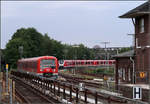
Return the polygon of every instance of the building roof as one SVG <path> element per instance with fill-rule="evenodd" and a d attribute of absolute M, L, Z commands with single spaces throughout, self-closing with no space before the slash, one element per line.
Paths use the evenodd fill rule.
<path fill-rule="evenodd" d="M 147 14 L 150 14 L 150 6 L 149 8 L 150 3 L 149 2 L 145 2 L 145 3 L 135 8 L 124 14 L 118 17 L 123 18 L 133 18 Z"/>
<path fill-rule="evenodd" d="M 129 50 L 131 51 L 124 52 L 117 55 L 114 55 L 113 58 L 117 58 L 128 57 L 133 57 L 134 55 L 134 50 Z"/>

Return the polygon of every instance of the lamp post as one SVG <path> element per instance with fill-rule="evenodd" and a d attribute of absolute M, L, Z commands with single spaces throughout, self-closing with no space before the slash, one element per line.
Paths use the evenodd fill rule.
<path fill-rule="evenodd" d="M 19 47 L 20 59 L 22 59 L 23 51 L 23 46 L 19 46 Z"/>
<path fill-rule="evenodd" d="M 110 43 L 111 42 L 100 42 L 105 45 L 104 49 L 105 47 L 105 60 L 107 60 L 107 49 L 106 45 Z"/>
<path fill-rule="evenodd" d="M 65 49 L 63 50 L 64 54 L 64 58 L 65 60 L 68 52 L 68 51 L 69 50 Z"/>
<path fill-rule="evenodd" d="M 149 67 L 149 102 L 150 102 L 150 67 Z M 148 4 L 149 4 L 149 6 L 148 6 L 149 8 L 148 8 L 150 12 L 150 0 L 148 0 Z M 150 48 L 149 48 L 149 59 L 150 59 Z M 150 14 L 149 14 L 149 24 L 150 24 Z M 149 35 L 150 35 L 150 31 L 149 31 Z M 150 65 L 150 61 L 149 61 L 149 65 Z M 150 37 L 149 37 L 149 40 L 150 40 Z M 150 25 L 149 26 L 150 26 Z"/>
<path fill-rule="evenodd" d="M 73 72 L 75 76 L 75 70 L 77 70 L 77 66 L 76 62 L 77 58 L 77 49 L 75 51 L 75 59 L 74 57 L 75 61 L 75 68 Z M 78 48 L 79 46 L 79 45 L 74 45 L 71 47 Z"/>
<path fill-rule="evenodd" d="M 105 45 L 105 60 L 108 60 L 108 54 L 107 56 L 108 52 L 107 54 L 107 49 L 106 45 L 110 43 L 111 42 L 100 42 Z M 107 70 L 109 70 L 109 66 L 107 66 Z M 106 64 L 106 63 L 105 62 L 105 64 Z"/>
<path fill-rule="evenodd" d="M 2 56 L 1 47 L 0 48 L 0 72 L 2 71 L 1 67 L 2 68 L 1 64 L 1 60 Z"/>

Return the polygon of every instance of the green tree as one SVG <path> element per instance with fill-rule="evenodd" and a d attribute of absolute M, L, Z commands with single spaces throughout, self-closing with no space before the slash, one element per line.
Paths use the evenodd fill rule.
<path fill-rule="evenodd" d="M 50 55 L 52 55 L 58 58 L 58 59 L 62 59 L 63 57 L 64 52 L 63 51 L 63 44 L 60 44 L 62 43 L 53 39 L 51 40 L 52 42 L 52 54 Z"/>
<path fill-rule="evenodd" d="M 4 52 L 5 59 L 7 63 L 11 64 L 11 65 L 14 69 L 16 67 L 16 63 L 17 61 L 20 57 L 18 49 L 19 49 L 19 46 L 24 46 L 25 47 L 28 45 L 24 42 L 23 41 L 23 40 L 19 38 L 15 38 L 17 39 L 10 40 L 6 46 L 6 48 Z"/>
<path fill-rule="evenodd" d="M 23 46 L 23 57 L 25 58 L 30 57 L 34 57 L 43 55 L 43 50 L 42 52 L 43 48 L 44 48 L 42 42 L 43 44 L 43 37 L 41 33 L 37 32 L 37 30 L 33 28 L 29 28 L 25 29 L 26 28 L 21 28 L 16 31 L 12 37 L 12 39 L 7 43 L 6 48 L 4 54 L 5 54 L 5 58 L 7 63 L 11 63 L 13 68 L 17 67 L 16 66 L 16 63 L 19 58 L 20 58 L 20 54 L 18 49 L 19 49 L 20 46 Z"/>
<path fill-rule="evenodd" d="M 17 68 L 16 67 L 17 60 L 21 58 L 21 56 L 19 52 L 19 47 L 22 46 L 23 48 L 23 50 L 22 57 L 26 58 L 30 57 L 45 56 L 45 55 L 54 56 L 58 58 L 59 59 L 72 59 L 94 59 L 93 56 L 94 56 L 92 51 L 88 48 L 81 44 L 77 45 L 80 47 L 74 47 L 70 45 L 66 44 L 63 44 L 59 41 L 52 39 L 46 34 L 43 35 L 40 33 L 34 28 L 20 28 L 22 29 L 18 29 L 13 35 L 11 40 L 7 43 L 6 48 L 4 52 L 5 59 L 7 63 L 10 63 L 13 68 Z"/>
<path fill-rule="evenodd" d="M 121 48 L 123 49 L 119 50 L 119 54 L 120 53 L 126 52 L 132 50 L 132 47 L 128 47 L 126 48 Z"/>
<path fill-rule="evenodd" d="M 43 45 L 43 51 L 42 55 L 52 55 L 53 51 L 52 53 L 52 43 L 51 38 L 47 35 L 49 34 L 45 34 L 43 37 L 43 43 L 42 41 Z"/>

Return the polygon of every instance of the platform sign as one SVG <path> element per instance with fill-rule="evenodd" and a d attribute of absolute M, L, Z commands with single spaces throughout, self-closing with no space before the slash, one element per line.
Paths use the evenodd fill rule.
<path fill-rule="evenodd" d="M 133 86 L 133 99 L 142 99 L 142 88 L 140 87 L 135 86 L 134 88 Z"/>
<path fill-rule="evenodd" d="M 83 83 L 79 83 L 79 91 L 84 91 L 85 89 L 85 84 Z"/>
<path fill-rule="evenodd" d="M 146 75 L 146 73 L 144 72 L 140 72 L 140 78 L 144 78 Z"/>

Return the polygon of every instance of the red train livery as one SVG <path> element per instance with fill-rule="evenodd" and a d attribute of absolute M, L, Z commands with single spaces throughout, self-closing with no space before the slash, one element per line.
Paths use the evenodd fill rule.
<path fill-rule="evenodd" d="M 52 76 L 57 76 L 58 74 L 58 61 L 56 57 L 50 56 L 40 56 L 42 57 L 27 58 L 18 60 L 17 67 L 18 67 L 18 71 L 26 72 L 29 73 L 38 75 L 51 77 Z"/>
<path fill-rule="evenodd" d="M 115 62 L 117 61 L 113 60 L 60 60 L 59 62 L 59 66 L 61 67 L 65 67 L 63 68 L 68 67 L 79 67 L 94 66 L 111 66 L 115 65 Z"/>

